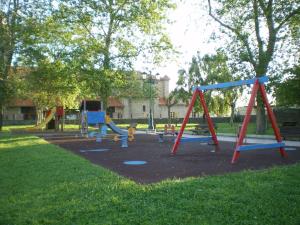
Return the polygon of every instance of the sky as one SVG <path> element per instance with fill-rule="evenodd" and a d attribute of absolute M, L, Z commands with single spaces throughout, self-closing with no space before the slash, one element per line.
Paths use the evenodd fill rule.
<path fill-rule="evenodd" d="M 201 7 L 199 1 L 184 0 L 184 1 L 176 0 L 177 8 L 169 13 L 169 18 L 173 23 L 167 25 L 167 30 L 175 48 L 179 53 L 176 59 L 168 60 L 160 66 L 152 65 L 153 70 L 152 74 L 158 73 L 162 76 L 166 75 L 170 77 L 170 91 L 175 88 L 178 75 L 177 71 L 182 68 L 186 69 L 191 61 L 193 56 L 196 55 L 197 51 L 202 55 L 207 54 L 212 54 L 219 45 L 216 43 L 209 42 L 209 38 L 212 33 L 217 30 L 217 25 L 209 19 L 208 11 L 204 7 L 206 2 L 204 0 Z M 137 69 L 142 71 L 145 70 L 145 65 L 140 64 L 136 65 Z"/>

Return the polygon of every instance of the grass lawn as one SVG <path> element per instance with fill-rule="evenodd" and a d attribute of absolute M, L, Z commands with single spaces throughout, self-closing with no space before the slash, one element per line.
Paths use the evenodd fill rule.
<path fill-rule="evenodd" d="M 277 225 L 300 224 L 300 164 L 283 167 L 279 167 L 257 172 L 248 171 L 222 176 L 216 176 L 178 180 L 170 180 L 151 185 L 139 185 L 110 171 L 95 165 L 80 157 L 66 151 L 34 136 L 11 136 L 6 132 L 0 134 L 0 224 L 90 224 L 124 224 L 129 225 L 140 224 L 170 225 L 179 224 L 197 225 L 206 224 L 218 225 L 223 224 L 250 224 Z"/>
<path fill-rule="evenodd" d="M 237 127 L 241 124 L 235 124 L 232 126 L 231 127 L 229 123 L 217 123 L 217 133 L 227 133 L 236 134 L 237 130 Z M 256 132 L 256 124 L 254 123 L 249 123 L 247 131 L 247 134 L 255 134 Z M 191 123 L 186 125 L 186 129 L 184 130 L 191 130 L 195 129 L 195 126 L 196 124 Z M 146 129 L 148 128 L 148 124 L 138 124 L 137 129 Z M 164 128 L 164 124 L 156 124 L 156 128 L 160 130 L 163 130 Z M 266 131 L 266 134 L 273 134 L 273 131 L 270 125 Z M 119 127 L 125 128 L 129 126 L 129 124 L 118 124 Z M 181 124 L 177 124 L 176 129 L 177 130 L 179 130 L 181 126 Z"/>
<path fill-rule="evenodd" d="M 217 133 L 219 133 L 236 134 L 237 128 L 239 124 L 235 124 L 231 127 L 229 123 L 217 123 Z M 23 129 L 31 127 L 34 127 L 31 125 L 16 125 L 14 126 L 4 126 L 4 131 L 8 131 L 11 129 Z M 65 124 L 64 129 L 66 131 L 72 131 L 79 130 L 79 125 L 77 124 Z M 249 123 L 247 131 L 247 134 L 255 134 L 256 132 L 256 124 L 254 123 Z M 137 128 L 138 129 L 144 130 L 148 128 L 148 124 L 139 124 L 138 123 Z M 184 130 L 191 130 L 195 129 L 195 124 L 191 123 L 186 125 L 186 129 Z M 266 134 L 273 135 L 273 131 L 270 125 L 266 131 Z M 163 130 L 165 124 L 156 124 L 156 128 L 159 130 Z M 117 124 L 117 126 L 118 126 L 125 129 L 130 125 L 128 124 Z M 181 124 L 177 124 L 176 129 L 176 130 L 180 130 Z M 95 130 L 96 128 L 90 125 L 89 129 L 91 130 Z"/>

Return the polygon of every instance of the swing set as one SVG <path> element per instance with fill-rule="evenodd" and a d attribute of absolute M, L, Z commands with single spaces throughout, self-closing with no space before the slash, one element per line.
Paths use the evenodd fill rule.
<path fill-rule="evenodd" d="M 265 83 L 269 80 L 267 76 L 257 78 L 230 82 L 221 83 L 210 85 L 194 87 L 191 101 L 179 132 L 172 149 L 172 154 L 175 155 L 178 149 L 180 143 L 189 142 L 208 142 L 213 141 L 214 144 L 218 146 L 219 144 L 214 128 L 212 120 L 209 114 L 208 108 L 206 104 L 203 91 L 217 89 L 222 89 L 239 86 L 246 85 L 253 85 L 250 98 L 240 132 L 235 146 L 233 155 L 231 163 L 235 163 L 239 156 L 241 151 L 253 150 L 258 149 L 266 149 L 279 148 L 280 153 L 282 157 L 286 157 L 287 155 L 284 149 L 285 144 L 282 139 L 279 129 L 276 122 L 276 119 L 267 98 L 265 87 Z M 267 110 L 268 116 L 272 126 L 274 133 L 277 142 L 269 144 L 260 144 L 244 145 L 244 140 L 246 133 L 248 124 L 250 120 L 251 114 L 255 101 L 256 96 L 258 91 L 260 92 L 262 97 L 263 103 Z M 208 125 L 211 136 L 207 137 L 196 137 L 194 138 L 182 137 L 184 130 L 189 119 L 190 114 L 194 106 L 196 100 L 199 95 L 200 99 L 200 102 L 203 108 L 205 116 L 207 120 Z"/>

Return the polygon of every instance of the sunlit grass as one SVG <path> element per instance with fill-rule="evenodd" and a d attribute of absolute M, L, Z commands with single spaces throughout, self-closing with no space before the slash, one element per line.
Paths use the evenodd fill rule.
<path fill-rule="evenodd" d="M 186 225 L 201 224 L 249 224 L 280 225 L 299 224 L 300 218 L 299 210 L 300 204 L 300 165 L 273 168 L 266 170 L 253 172 L 249 171 L 222 176 L 217 176 L 169 180 L 150 185 L 141 185 L 120 176 L 56 146 L 47 143 L 43 140 L 33 136 L 12 136 L 5 134 L 0 137 L 0 224 L 105 224 L 153 224 L 157 225 L 174 224 Z"/>
<path fill-rule="evenodd" d="M 217 123 L 217 130 L 216 128 L 217 133 L 236 134 L 239 126 L 241 125 L 240 123 L 236 123 L 231 126 L 229 123 Z M 34 126 L 30 125 L 13 125 L 11 126 L 4 126 L 4 131 L 8 131 L 16 129 L 22 129 L 26 130 L 27 128 L 31 128 Z M 64 131 L 79 131 L 80 128 L 78 124 L 65 124 L 64 127 Z M 247 134 L 256 134 L 256 124 L 254 123 L 249 123 L 247 131 Z M 185 130 L 187 131 L 191 130 L 194 130 L 197 124 L 193 123 L 189 123 L 188 125 L 187 123 Z M 144 130 L 148 129 L 148 124 L 137 124 L 137 129 L 140 130 Z M 156 129 L 159 130 L 164 130 L 164 128 L 165 124 L 156 124 Z M 131 125 L 129 124 L 117 124 L 117 126 L 122 127 L 120 128 L 126 129 Z M 273 131 L 270 125 L 266 131 L 266 134 L 273 134 Z M 96 126 L 89 126 L 89 130 L 96 130 L 99 128 Z M 181 126 L 181 124 L 177 124 L 175 128 L 175 130 L 179 131 Z"/>

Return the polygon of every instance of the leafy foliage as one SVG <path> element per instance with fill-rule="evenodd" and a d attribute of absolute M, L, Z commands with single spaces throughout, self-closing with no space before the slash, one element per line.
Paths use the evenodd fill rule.
<path fill-rule="evenodd" d="M 288 71 L 292 74 L 292 75 L 288 77 L 285 81 L 277 85 L 276 89 L 275 90 L 277 103 L 281 106 L 300 106 L 300 66 L 295 66 L 294 68 Z"/>
<path fill-rule="evenodd" d="M 126 76 L 124 80 L 117 71 L 127 71 L 131 70 L 133 60 L 137 59 L 138 56 L 148 54 L 148 58 L 152 55 L 153 59 L 161 60 L 160 53 L 165 53 L 172 49 L 171 43 L 164 30 L 163 24 L 166 20 L 166 12 L 175 6 L 168 1 L 163 0 L 155 1 L 144 0 L 142 1 L 130 1 L 126 0 L 116 1 L 91 1 L 60 1 L 57 17 L 60 21 L 73 29 L 74 47 L 77 52 L 75 61 L 80 62 L 77 66 L 82 72 L 83 77 L 87 74 L 92 77 L 86 84 L 88 90 L 88 86 L 93 86 L 92 94 L 101 96 L 104 103 L 113 90 L 123 85 L 121 81 L 126 82 Z M 96 87 L 94 81 L 97 81 Z"/>
<path fill-rule="evenodd" d="M 247 73 L 259 77 L 267 74 L 271 76 L 275 75 L 270 71 L 276 71 L 275 67 L 283 60 L 283 54 L 287 54 L 286 64 L 297 52 L 292 49 L 299 49 L 299 45 L 293 45 L 291 41 L 286 45 L 285 43 L 290 40 L 291 32 L 295 26 L 294 20 L 298 19 L 300 15 L 300 2 L 295 0 L 288 1 L 280 0 L 276 1 L 268 0 L 255 0 L 251 1 L 245 0 L 218 0 L 214 1 L 208 0 L 209 14 L 213 20 L 220 25 L 221 32 L 226 33 L 230 43 L 225 47 L 240 69 L 242 69 Z M 263 105 L 262 100 L 259 96 L 257 99 L 257 133 L 264 133 L 266 125 L 265 111 Z"/>
<path fill-rule="evenodd" d="M 227 59 L 226 55 L 222 51 L 218 51 L 216 55 L 206 55 L 202 57 L 198 54 L 197 56 L 193 58 L 187 73 L 184 69 L 179 71 L 179 78 L 177 84 L 179 85 L 179 89 L 182 88 L 187 88 L 189 91 L 185 94 L 191 96 L 193 87 L 231 81 L 239 78 L 234 76 L 231 72 L 227 64 Z M 237 101 L 238 96 L 240 95 L 241 89 L 236 89 L 234 90 L 221 90 L 209 91 L 205 92 L 205 99 L 210 111 L 211 112 L 217 115 L 223 114 L 227 112 L 232 103 Z M 204 112 L 198 99 L 195 104 L 195 112 Z"/>

